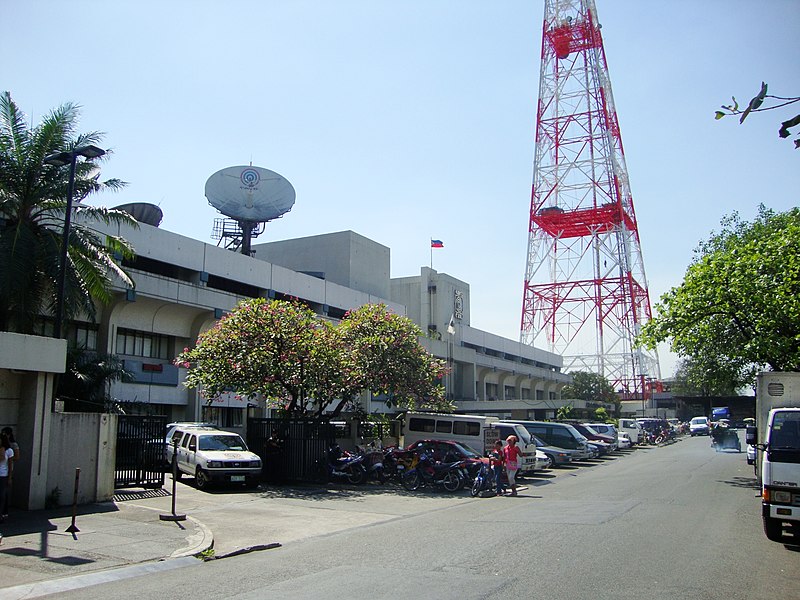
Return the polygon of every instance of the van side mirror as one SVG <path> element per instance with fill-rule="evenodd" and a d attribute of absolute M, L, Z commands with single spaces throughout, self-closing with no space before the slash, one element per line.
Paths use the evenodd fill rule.
<path fill-rule="evenodd" d="M 747 426 L 746 429 L 745 440 L 746 444 L 753 445 L 757 445 L 757 427 L 753 426 Z"/>

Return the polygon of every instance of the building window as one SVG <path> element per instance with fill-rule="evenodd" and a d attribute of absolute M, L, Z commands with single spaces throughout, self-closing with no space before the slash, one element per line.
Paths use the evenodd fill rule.
<path fill-rule="evenodd" d="M 68 343 L 70 348 L 78 348 L 89 351 L 97 351 L 97 341 L 98 327 L 87 323 L 75 323 L 68 329 Z"/>
<path fill-rule="evenodd" d="M 497 400 L 498 396 L 498 384 L 494 383 L 486 383 L 486 396 L 488 400 Z"/>
<path fill-rule="evenodd" d="M 244 419 L 244 410 L 241 408 L 204 406 L 202 409 L 202 421 L 209 423 L 213 423 L 220 427 L 235 428 L 239 428 L 243 427 Z"/>
<path fill-rule="evenodd" d="M 505 399 L 510 400 L 515 399 L 515 390 L 514 386 L 504 386 Z"/>
<path fill-rule="evenodd" d="M 120 355 L 133 356 L 162 359 L 166 360 L 171 358 L 170 351 L 171 341 L 170 337 L 157 334 L 125 329 L 119 329 L 117 333 L 116 349 L 116 353 Z"/>

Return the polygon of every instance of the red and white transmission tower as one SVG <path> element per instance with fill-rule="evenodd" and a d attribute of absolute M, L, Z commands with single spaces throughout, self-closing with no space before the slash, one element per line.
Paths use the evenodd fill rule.
<path fill-rule="evenodd" d="M 657 355 L 634 347 L 634 338 L 652 315 L 637 225 L 620 132 L 594 0 L 545 0 L 533 183 L 529 225 L 529 238 L 522 313 L 521 342 L 546 348 L 564 357 L 564 371 L 588 371 L 603 374 L 616 389 L 636 394 L 644 391 L 649 380 L 661 380 Z"/>

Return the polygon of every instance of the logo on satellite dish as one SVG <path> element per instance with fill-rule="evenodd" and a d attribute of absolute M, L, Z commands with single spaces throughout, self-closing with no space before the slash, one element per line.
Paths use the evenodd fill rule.
<path fill-rule="evenodd" d="M 249 168 L 242 171 L 240 177 L 241 182 L 248 188 L 254 188 L 259 184 L 260 180 L 260 174 L 254 169 Z"/>

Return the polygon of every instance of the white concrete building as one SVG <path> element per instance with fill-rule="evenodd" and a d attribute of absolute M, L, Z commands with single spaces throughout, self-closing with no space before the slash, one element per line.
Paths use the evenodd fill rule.
<path fill-rule="evenodd" d="M 244 297 L 301 298 L 319 314 L 335 320 L 342 318 L 347 310 L 369 303 L 385 303 L 394 312 L 410 317 L 429 335 L 421 341 L 436 356 L 448 360 L 452 368 L 446 382 L 448 395 L 456 401 L 460 411 L 542 418 L 552 416 L 559 405 L 561 387 L 571 379 L 561 372 L 562 357 L 469 327 L 469 284 L 425 267 L 418 276 L 390 279 L 390 249 L 351 231 L 333 233 L 252 246 L 254 256 L 246 256 L 142 223 L 139 228 L 106 229 L 131 241 L 138 257 L 126 267 L 137 285 L 132 290 L 118 285 L 113 303 L 100 309 L 98 323 L 81 322 L 70 327 L 70 335 L 89 349 L 120 356 L 135 375 L 135 382 L 113 384 L 112 395 L 127 406 L 127 411 L 165 415 L 174 420 L 211 420 L 229 429 L 242 427 L 248 413 L 259 414 L 262 410 L 231 394 L 207 405 L 195 391 L 184 387 L 185 370 L 172 365 L 172 359 Z M 369 409 L 384 412 L 386 404 L 377 400 Z"/>

